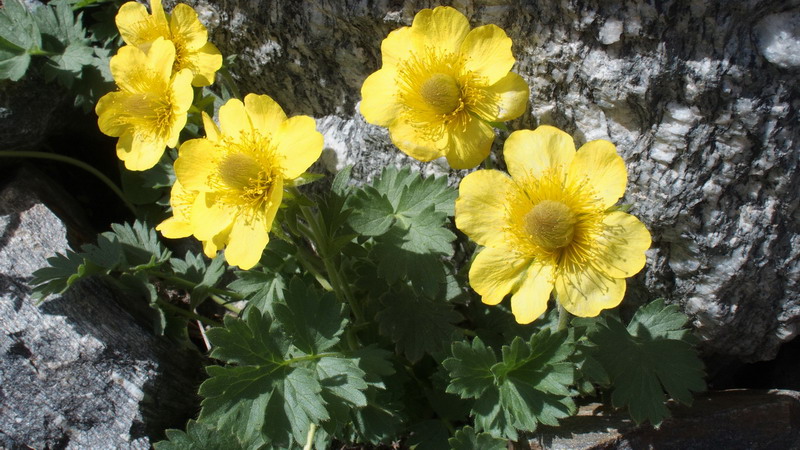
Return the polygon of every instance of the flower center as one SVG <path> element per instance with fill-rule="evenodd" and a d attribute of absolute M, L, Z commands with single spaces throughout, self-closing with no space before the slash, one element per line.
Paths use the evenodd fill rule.
<path fill-rule="evenodd" d="M 223 182 L 232 188 L 241 191 L 248 190 L 259 178 L 260 168 L 258 162 L 252 157 L 248 155 L 240 153 L 235 153 L 227 156 L 219 165 L 220 176 Z"/>
<path fill-rule="evenodd" d="M 459 108 L 461 101 L 461 92 L 455 78 L 449 75 L 441 73 L 435 73 L 421 84 L 420 93 L 422 97 L 435 113 L 440 114 L 448 114 Z"/>
<path fill-rule="evenodd" d="M 534 206 L 524 217 L 525 228 L 532 238 L 534 243 L 546 250 L 550 251 L 565 247 L 572 242 L 577 218 L 570 208 L 562 202 L 550 200 L 543 200 Z"/>

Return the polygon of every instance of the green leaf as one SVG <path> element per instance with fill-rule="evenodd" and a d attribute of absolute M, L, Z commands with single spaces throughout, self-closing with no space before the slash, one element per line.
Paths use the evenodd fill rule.
<path fill-rule="evenodd" d="M 62 294 L 78 280 L 88 275 L 93 272 L 86 264 L 85 259 L 79 254 L 68 249 L 65 254 L 58 254 L 47 259 L 48 266 L 37 270 L 33 273 L 31 283 L 34 287 L 32 291 L 32 296 L 38 303 L 44 300 L 49 296 L 55 294 Z"/>
<path fill-rule="evenodd" d="M 211 366 L 206 369 L 211 377 L 200 386 L 200 395 L 204 397 L 199 420 L 221 429 L 227 429 L 243 440 L 266 443 L 276 447 L 289 447 L 293 443 L 304 444 L 310 424 L 322 425 L 328 430 L 343 427 L 350 409 L 368 405 L 364 392 L 371 386 L 365 381 L 366 373 L 359 365 L 362 355 L 350 355 L 333 351 L 346 322 L 343 306 L 327 295 L 319 296 L 295 279 L 285 294 L 285 303 L 275 303 L 276 319 L 252 306 L 244 320 L 225 317 L 225 328 L 212 328 L 206 333 L 213 346 L 211 357 L 227 362 L 226 366 Z M 316 351 L 328 351 L 324 353 L 310 353 Z"/>
<path fill-rule="evenodd" d="M 42 44 L 41 39 L 41 34 L 32 14 L 28 10 L 19 0 L 5 0 L 0 11 L 0 49 L 16 53 L 21 53 L 40 48 Z"/>
<path fill-rule="evenodd" d="M 677 305 L 669 305 L 665 306 L 663 299 L 657 299 L 647 304 L 642 306 L 634 315 L 627 327 L 628 331 L 632 336 L 683 340 L 690 343 L 694 341 L 691 331 L 686 327 L 689 321 L 688 317 L 682 313 Z"/>
<path fill-rule="evenodd" d="M 296 250 L 293 246 L 279 239 L 275 239 L 269 243 L 262 255 L 260 267 L 245 271 L 234 271 L 237 278 L 226 287 L 244 296 L 249 303 L 262 311 L 272 312 L 273 303 L 284 299 L 283 293 L 288 285 L 288 281 L 291 277 L 299 272 L 298 263 L 294 254 Z"/>
<path fill-rule="evenodd" d="M 658 427 L 665 418 L 670 416 L 665 404 L 665 392 L 676 401 L 689 405 L 692 400 L 692 392 L 699 392 L 705 389 L 703 365 L 691 343 L 692 339 L 683 328 L 689 319 L 672 306 L 664 306 L 663 301 L 656 301 L 640 308 L 627 328 L 615 317 L 607 317 L 588 338 L 593 345 L 586 350 L 596 358 L 608 374 L 613 389 L 612 396 L 613 405 L 619 407 L 627 406 L 632 417 L 638 424 L 647 421 Z"/>
<path fill-rule="evenodd" d="M 182 279 L 195 283 L 194 287 L 190 289 L 190 296 L 191 300 L 190 305 L 192 309 L 204 301 L 208 297 L 210 289 L 216 286 L 225 272 L 224 257 L 220 256 L 215 257 L 208 266 L 203 255 L 197 255 L 189 251 L 186 254 L 183 260 L 175 258 L 169 260 L 173 272 Z"/>
<path fill-rule="evenodd" d="M 187 425 L 187 432 L 174 429 L 169 429 L 164 432 L 168 440 L 157 442 L 153 445 L 156 450 L 244 450 L 252 447 L 246 446 L 234 435 L 225 430 L 217 429 L 207 424 L 190 420 Z"/>
<path fill-rule="evenodd" d="M 394 207 L 387 197 L 379 192 L 374 188 L 369 185 L 356 192 L 350 199 L 349 205 L 354 211 L 348 222 L 355 231 L 366 236 L 376 236 L 384 234 L 391 226 L 395 222 L 394 213 Z"/>
<path fill-rule="evenodd" d="M 471 426 L 467 426 L 455 432 L 454 436 L 448 440 L 451 450 L 506 450 L 508 445 L 507 440 L 493 437 L 490 433 L 483 433 L 477 434 Z"/>
<path fill-rule="evenodd" d="M 331 188 L 331 192 L 339 196 L 345 196 L 349 189 L 348 187 L 353 167 L 352 165 L 348 165 L 338 172 L 335 176 L 332 182 Z"/>
<path fill-rule="evenodd" d="M 329 293 L 319 296 L 312 290 L 306 287 L 300 280 L 295 278 L 290 282 L 289 287 L 285 295 L 285 303 L 276 303 L 273 307 L 274 313 L 292 340 L 292 344 L 304 354 L 318 354 L 329 350 L 337 344 L 347 322 L 345 315 L 345 307 L 333 294 Z"/>
<path fill-rule="evenodd" d="M 156 267 L 168 261 L 171 253 L 161 243 L 155 230 L 144 222 L 136 220 L 133 225 L 127 224 L 111 224 L 112 231 L 101 234 L 110 240 L 117 239 L 122 247 L 124 257 L 120 270 L 132 269 L 133 271 Z"/>
<path fill-rule="evenodd" d="M 486 347 L 478 337 L 470 344 L 459 342 L 452 345 L 453 356 L 442 363 L 449 372 L 452 380 L 446 391 L 457 394 L 464 398 L 476 398 L 472 411 L 477 429 L 488 432 L 497 437 L 504 437 L 514 440 L 518 438 L 517 430 L 535 431 L 539 424 L 558 426 L 558 420 L 574 414 L 575 408 L 570 387 L 575 381 L 574 366 L 568 359 L 574 351 L 572 339 L 567 332 L 551 333 L 550 329 L 543 329 L 526 341 L 518 337 L 508 346 L 502 347 L 502 361 L 495 363 L 496 358 L 492 350 Z"/>
<path fill-rule="evenodd" d="M 25 53 L 16 55 L 4 50 L 0 50 L 0 79 L 8 79 L 12 81 L 19 81 L 25 74 L 30 63 L 31 58 L 29 54 Z"/>
<path fill-rule="evenodd" d="M 443 350 L 448 342 L 458 333 L 454 325 L 463 319 L 461 315 L 453 309 L 452 305 L 446 302 L 419 297 L 405 289 L 400 292 L 389 292 L 381 300 L 385 308 L 377 314 L 376 318 L 379 324 L 381 334 L 388 336 L 396 345 L 397 351 L 405 354 L 410 361 L 414 362 L 419 360 L 426 353 L 432 354 Z"/>
<path fill-rule="evenodd" d="M 372 250 L 371 259 L 379 264 L 378 273 L 391 284 L 407 279 L 415 290 L 433 299 L 447 282 L 440 257 L 449 257 L 453 254 L 452 242 L 456 236 L 447 228 L 448 216 L 452 215 L 456 191 L 448 186 L 445 178 L 422 177 L 406 168 L 399 170 L 392 167 L 384 170 L 379 178 L 374 181 L 372 186 L 366 186 L 354 192 L 348 200 L 347 205 L 352 211 L 348 218 L 348 223 L 358 234 L 375 237 L 375 244 Z"/>

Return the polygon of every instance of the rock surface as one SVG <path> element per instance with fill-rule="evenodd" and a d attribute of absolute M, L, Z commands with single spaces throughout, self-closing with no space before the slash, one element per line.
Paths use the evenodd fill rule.
<path fill-rule="evenodd" d="M 531 85 L 529 112 L 509 125 L 512 130 L 552 124 L 572 133 L 578 144 L 603 137 L 615 143 L 628 164 L 629 184 L 625 200 L 652 231 L 654 242 L 644 274 L 629 282 L 631 289 L 679 303 L 691 315 L 708 353 L 750 360 L 772 359 L 781 343 L 796 337 L 800 318 L 800 235 L 798 231 L 800 180 L 796 148 L 800 139 L 797 50 L 800 40 L 800 7 L 797 2 L 747 0 L 740 2 L 689 0 L 607 2 L 599 0 L 516 2 L 505 0 L 457 0 L 449 3 L 467 15 L 474 26 L 493 23 L 505 29 L 514 42 L 517 70 Z M 393 147 L 385 130 L 365 123 L 357 111 L 362 81 L 380 66 L 380 42 L 391 30 L 409 24 L 417 10 L 440 4 L 421 0 L 278 1 L 266 3 L 249 0 L 189 0 L 211 31 L 211 38 L 226 55 L 239 54 L 235 75 L 245 91 L 271 95 L 291 114 L 315 115 L 326 138 L 325 164 L 331 171 L 355 163 L 354 176 L 366 180 L 387 164 L 407 164 L 411 161 Z M 445 163 L 413 164 L 427 172 L 447 172 Z M 494 149 L 500 156 L 501 138 Z M 451 172 L 454 181 L 464 173 Z"/>
<path fill-rule="evenodd" d="M 649 425 L 636 426 L 624 412 L 603 412 L 601 403 L 583 406 L 577 415 L 564 420 L 556 432 L 544 431 L 531 441 L 531 449 L 572 450 L 624 450 L 645 448 L 693 450 L 740 449 L 787 449 L 800 447 L 800 392 L 784 390 L 762 391 L 731 390 L 707 393 L 697 398 L 691 408 L 671 405 L 672 418 L 666 419 L 658 430 Z"/>
<path fill-rule="evenodd" d="M 150 449 L 151 439 L 168 427 L 182 427 L 186 419 L 194 413 L 196 388 L 199 383 L 201 357 L 177 349 L 174 344 L 155 337 L 152 332 L 140 326 L 117 302 L 122 300 L 114 290 L 99 282 L 81 283 L 64 296 L 50 298 L 39 307 L 33 303 L 28 282 L 33 271 L 45 266 L 47 258 L 68 248 L 64 223 L 42 204 L 35 191 L 48 181 L 27 171 L 0 190 L 0 353 L 0 448 L 119 448 Z"/>

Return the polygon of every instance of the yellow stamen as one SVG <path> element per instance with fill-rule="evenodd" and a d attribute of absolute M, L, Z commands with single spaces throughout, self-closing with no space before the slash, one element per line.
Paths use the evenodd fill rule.
<path fill-rule="evenodd" d="M 421 96 L 436 114 L 449 114 L 458 108 L 461 103 L 461 94 L 460 89 L 454 77 L 441 73 L 435 73 L 422 84 L 420 91 Z"/>
<path fill-rule="evenodd" d="M 544 200 L 534 206 L 524 217 L 525 228 L 537 245 L 549 251 L 564 247 L 570 244 L 573 239 L 577 218 L 568 206 L 561 202 L 550 200 Z"/>
<path fill-rule="evenodd" d="M 257 161 L 250 156 L 242 153 L 235 153 L 227 156 L 219 165 L 220 176 L 224 182 L 233 189 L 242 190 L 248 189 L 254 181 L 259 178 L 259 172 L 260 168 Z"/>

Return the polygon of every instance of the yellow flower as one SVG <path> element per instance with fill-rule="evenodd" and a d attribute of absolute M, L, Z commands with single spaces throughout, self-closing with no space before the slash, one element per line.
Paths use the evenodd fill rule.
<path fill-rule="evenodd" d="M 174 44 L 159 37 L 150 47 L 147 53 L 136 47 L 124 45 L 111 60 L 110 68 L 119 90 L 107 94 L 101 98 L 96 106 L 99 128 L 104 134 L 119 138 L 116 148 L 118 156 L 129 170 L 145 170 L 154 166 L 160 159 L 166 146 L 173 147 L 177 145 L 180 132 L 186 123 L 188 110 L 194 100 L 191 84 L 192 73 L 187 69 L 171 74 L 175 53 Z"/>
<path fill-rule="evenodd" d="M 494 136 L 493 128 L 487 123 L 514 119 L 524 113 L 529 93 L 528 86 L 520 76 L 509 72 L 515 61 L 511 51 L 511 40 L 502 29 L 492 24 L 471 29 L 466 17 L 450 6 L 421 10 L 415 17 L 411 27 L 404 27 L 391 32 L 381 45 L 382 67 L 366 79 L 362 87 L 361 111 L 367 122 L 389 128 L 392 141 L 403 152 L 421 161 L 429 161 L 445 155 L 451 167 L 461 169 L 474 167 L 488 156 Z"/>
<path fill-rule="evenodd" d="M 626 287 L 625 279 L 639 272 L 645 264 L 645 252 L 651 244 L 650 234 L 642 223 L 632 215 L 610 209 L 624 193 L 627 180 L 625 164 L 612 143 L 602 140 L 589 141 L 576 152 L 572 138 L 561 130 L 548 126 L 541 126 L 534 131 L 524 130 L 513 132 L 505 143 L 504 155 L 510 175 L 494 170 L 480 170 L 465 176 L 460 185 L 455 214 L 456 226 L 484 248 L 476 257 L 469 272 L 470 283 L 485 304 L 496 305 L 510 292 L 512 312 L 519 323 L 529 323 L 545 312 L 551 292 L 555 290 L 555 298 L 568 311 L 576 316 L 594 317 L 603 309 L 612 308 L 621 303 Z"/>
<path fill-rule="evenodd" d="M 126 44 L 136 46 L 145 51 L 159 37 L 172 41 L 176 49 L 174 72 L 187 68 L 193 72 L 192 86 L 206 86 L 213 83 L 215 73 L 222 67 L 222 55 L 215 46 L 207 41 L 207 30 L 199 20 L 195 11 L 188 5 L 178 4 L 169 16 L 165 13 L 160 0 L 150 0 L 152 15 L 148 14 L 145 6 L 136 2 L 125 3 L 119 10 L 115 20 L 121 36 Z"/>
<path fill-rule="evenodd" d="M 182 237 L 190 233 L 203 242 L 205 253 L 212 258 L 218 250 L 224 249 L 227 262 L 243 269 L 252 268 L 258 261 L 269 240 L 268 234 L 283 196 L 284 183 L 299 176 L 321 155 L 323 139 L 311 117 L 305 116 L 287 117 L 279 105 L 268 96 L 248 94 L 243 102 L 233 98 L 219 109 L 219 129 L 207 115 L 203 115 L 207 138 L 188 140 L 182 144 L 174 167 L 178 181 L 172 192 L 173 217 L 158 226 L 166 237 Z"/>

